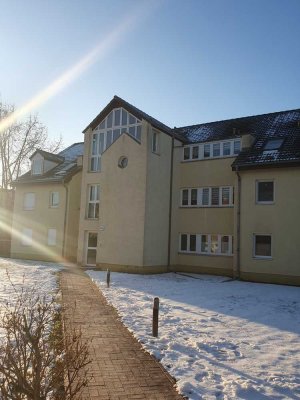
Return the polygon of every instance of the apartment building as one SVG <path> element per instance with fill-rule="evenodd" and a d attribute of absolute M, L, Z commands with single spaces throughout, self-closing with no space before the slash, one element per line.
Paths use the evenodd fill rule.
<path fill-rule="evenodd" d="M 34 152 L 30 158 L 31 162 L 31 170 L 17 179 L 14 183 L 15 189 L 15 197 L 12 230 L 11 256 L 16 258 L 51 261 L 61 261 L 66 259 L 70 261 L 76 262 L 76 256 L 78 236 L 80 200 L 81 176 L 83 147 L 83 143 L 76 143 L 56 155 L 39 149 Z"/>
<path fill-rule="evenodd" d="M 73 243 L 77 234 L 77 243 L 68 254 L 77 260 L 80 265 L 128 272 L 151 273 L 178 271 L 205 273 L 232 276 L 255 281 L 300 284 L 300 250 L 297 244 L 300 186 L 300 109 L 189 126 L 172 129 L 119 97 L 115 96 L 111 101 L 84 130 L 84 139 L 82 169 L 76 183 L 78 198 L 78 230 L 73 232 Z M 26 182 L 17 184 L 18 205 L 15 211 L 20 212 L 20 199 L 29 188 Z M 12 246 L 18 256 L 22 255 L 24 248 L 19 244 Z M 35 214 L 40 225 L 46 216 Z M 37 177 L 29 173 L 31 180 L 36 182 Z M 64 209 L 68 220 L 69 207 Z M 61 225 L 57 232 L 64 230 Z M 60 247 L 59 254 L 64 254 Z M 35 228 L 31 228 L 33 236 Z"/>

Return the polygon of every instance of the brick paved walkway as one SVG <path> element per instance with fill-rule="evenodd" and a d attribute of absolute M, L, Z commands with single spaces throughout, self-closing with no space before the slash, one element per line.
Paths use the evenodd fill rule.
<path fill-rule="evenodd" d="M 90 345 L 90 351 L 92 363 L 88 366 L 93 377 L 89 385 L 85 390 L 82 399 L 119 400 L 140 400 L 145 399 L 152 400 L 179 400 L 183 399 L 174 388 L 174 382 L 170 376 L 154 358 L 144 351 L 138 342 L 124 326 L 120 321 L 114 308 L 108 305 L 100 291 L 84 272 L 76 268 L 68 268 L 61 273 L 61 284 L 63 305 L 69 310 L 74 309 L 72 318 L 75 325 L 80 325 L 84 338 L 92 339 Z"/>

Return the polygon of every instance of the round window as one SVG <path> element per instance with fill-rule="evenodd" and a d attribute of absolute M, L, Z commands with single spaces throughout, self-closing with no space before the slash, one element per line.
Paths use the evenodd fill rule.
<path fill-rule="evenodd" d="M 128 158 L 123 156 L 119 158 L 118 164 L 119 168 L 123 168 L 122 169 L 127 167 L 128 163 Z"/>

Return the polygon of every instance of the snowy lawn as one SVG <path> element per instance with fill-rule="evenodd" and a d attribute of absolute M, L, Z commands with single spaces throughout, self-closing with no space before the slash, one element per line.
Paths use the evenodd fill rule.
<path fill-rule="evenodd" d="M 133 333 L 149 352 L 153 354 L 176 379 L 180 392 L 192 399 L 300 399 L 300 288 L 276 285 L 259 284 L 234 281 L 221 277 L 194 275 L 186 276 L 171 273 L 160 275 L 136 275 L 117 273 L 111 273 L 111 286 L 108 290 L 105 284 L 106 272 L 87 271 L 89 275 L 99 286 L 109 302 L 116 307 L 124 323 Z M 159 335 L 158 339 L 151 337 L 152 304 L 155 296 L 160 297 Z"/>
<path fill-rule="evenodd" d="M 61 265 L 43 262 L 33 261 L 16 260 L 12 259 L 0 258 L 0 317 L 1 315 L 1 310 L 8 301 L 13 304 L 14 300 L 22 288 L 29 289 L 34 288 L 42 294 L 50 294 L 57 290 L 58 286 L 57 275 L 56 273 L 63 267 Z M 1 337 L 1 329 L 0 331 L 0 339 Z"/>

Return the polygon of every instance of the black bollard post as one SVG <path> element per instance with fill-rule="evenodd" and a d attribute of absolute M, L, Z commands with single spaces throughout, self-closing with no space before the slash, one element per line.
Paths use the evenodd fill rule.
<path fill-rule="evenodd" d="M 152 334 L 154 337 L 158 337 L 158 325 L 159 307 L 159 298 L 157 297 L 154 298 L 153 309 L 153 319 L 152 330 Z"/>

